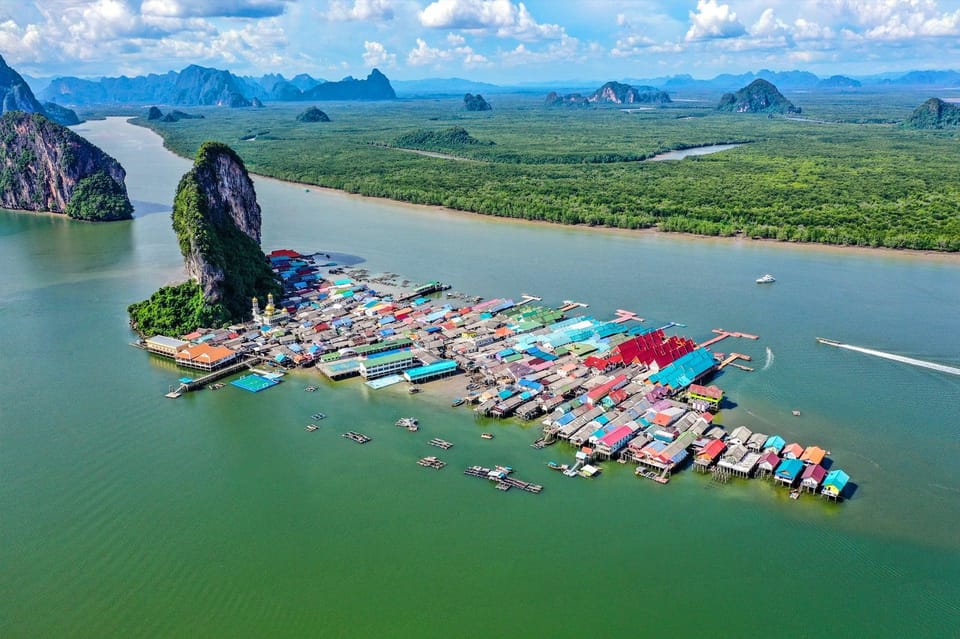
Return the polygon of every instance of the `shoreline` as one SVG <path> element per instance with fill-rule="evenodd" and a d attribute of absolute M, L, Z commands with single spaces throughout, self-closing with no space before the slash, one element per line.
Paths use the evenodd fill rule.
<path fill-rule="evenodd" d="M 295 181 L 255 172 L 247 169 L 250 175 L 260 179 L 264 179 L 330 194 L 336 194 L 344 197 L 370 201 L 385 202 L 422 211 L 442 212 L 447 214 L 486 218 L 501 223 L 523 224 L 595 232 L 609 232 L 639 236 L 647 235 L 701 241 L 770 244 L 776 244 L 808 250 L 814 249 L 837 252 L 912 257 L 932 257 L 949 260 L 960 260 L 960 252 L 937 251 L 905 248 L 875 247 L 784 241 L 768 238 L 751 238 L 740 235 L 731 237 L 710 236 L 684 232 L 664 231 L 655 228 L 633 229 L 605 226 L 573 225 L 556 222 L 499 216 L 449 208 L 441 205 L 419 204 L 385 197 L 365 195 L 325 186 Z M 178 153 L 167 145 L 166 138 L 151 128 L 131 122 L 137 117 L 113 116 L 124 119 L 126 123 L 146 129 L 159 137 L 164 148 L 175 155 L 187 160 L 192 159 Z"/>

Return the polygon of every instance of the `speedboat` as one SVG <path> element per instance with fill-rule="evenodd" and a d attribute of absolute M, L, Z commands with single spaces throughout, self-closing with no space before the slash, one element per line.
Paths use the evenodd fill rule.
<path fill-rule="evenodd" d="M 771 283 L 776 281 L 774 277 L 768 273 L 756 279 L 756 283 L 760 284 Z"/>

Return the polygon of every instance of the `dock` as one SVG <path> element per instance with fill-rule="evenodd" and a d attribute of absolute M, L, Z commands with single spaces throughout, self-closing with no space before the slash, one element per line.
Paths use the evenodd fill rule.
<path fill-rule="evenodd" d="M 454 444 L 445 440 L 438 438 L 431 438 L 427 443 L 427 444 L 446 450 L 452 447 Z"/>
<path fill-rule="evenodd" d="M 355 431 L 349 431 L 342 434 L 342 437 L 349 439 L 356 442 L 356 443 L 363 444 L 373 441 L 371 437 Z"/>

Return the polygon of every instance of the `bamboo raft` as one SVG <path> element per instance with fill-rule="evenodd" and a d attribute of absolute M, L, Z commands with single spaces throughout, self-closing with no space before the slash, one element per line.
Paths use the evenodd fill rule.
<path fill-rule="evenodd" d="M 349 439 L 358 443 L 363 444 L 367 443 L 373 439 L 368 436 L 358 432 L 354 431 L 349 431 L 342 434 L 342 437 Z"/>
<path fill-rule="evenodd" d="M 426 442 L 430 445 L 446 450 L 452 447 L 453 443 L 438 438 L 434 438 Z"/>

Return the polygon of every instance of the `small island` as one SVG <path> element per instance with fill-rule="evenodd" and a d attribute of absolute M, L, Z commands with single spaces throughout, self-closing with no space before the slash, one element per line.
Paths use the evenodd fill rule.
<path fill-rule="evenodd" d="M 738 113 L 797 114 L 801 113 L 801 108 L 797 107 L 780 93 L 776 86 L 766 80 L 757 79 L 734 93 L 727 93 L 722 96 L 715 110 L 720 111 Z"/>
<path fill-rule="evenodd" d="M 310 106 L 296 117 L 297 122 L 309 123 L 322 122 L 330 122 L 330 118 L 325 112 L 314 106 Z"/>
<path fill-rule="evenodd" d="M 938 98 L 930 98 L 916 108 L 904 123 L 904 127 L 919 129 L 943 129 L 960 127 L 960 106 L 946 102 Z"/>
<path fill-rule="evenodd" d="M 125 187 L 125 171 L 119 163 L 100 149 L 72 131 L 38 113 L 11 111 L 0 116 L 0 206 L 11 209 L 63 213 L 74 219 L 93 221 L 106 221 L 131 219 L 133 210 Z"/>
<path fill-rule="evenodd" d="M 249 318 L 249 298 L 258 295 L 280 294 L 280 288 L 260 247 L 261 214 L 253 184 L 241 159 L 229 146 L 215 142 L 205 142 L 199 149 L 192 168 L 180 180 L 174 202 L 172 219 L 187 272 L 191 279 L 179 285 L 163 287 L 147 300 L 128 306 L 131 326 L 142 335 L 188 333 L 202 326 L 221 326 Z"/>
<path fill-rule="evenodd" d="M 653 105 L 667 104 L 671 102 L 669 94 L 652 86 L 641 86 L 637 87 L 617 82 L 607 82 L 587 97 L 577 93 L 563 95 L 553 92 L 549 93 L 544 101 L 547 106 L 561 106 L 565 105 L 578 106 L 587 106 L 593 104 L 630 104 Z"/>
<path fill-rule="evenodd" d="M 468 92 L 464 97 L 464 106 L 465 110 L 474 112 L 487 111 L 493 110 L 490 105 L 480 94 L 474 95 Z"/>

